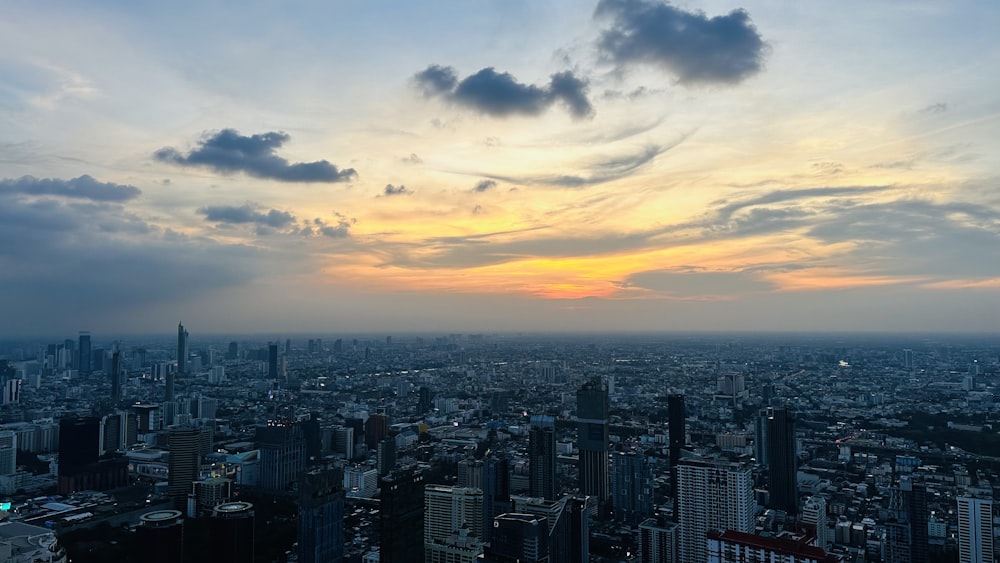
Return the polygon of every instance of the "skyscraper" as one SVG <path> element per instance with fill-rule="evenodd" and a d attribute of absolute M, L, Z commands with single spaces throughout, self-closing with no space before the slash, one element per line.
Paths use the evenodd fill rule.
<path fill-rule="evenodd" d="M 184 526 L 183 514 L 176 510 L 160 510 L 146 513 L 141 516 L 139 526 L 136 527 L 136 545 L 135 560 L 153 563 L 179 563 L 183 562 Z"/>
<path fill-rule="evenodd" d="M 281 420 L 272 420 L 256 427 L 256 443 L 260 453 L 258 485 L 264 490 L 281 491 L 289 487 L 306 467 L 306 441 L 301 425 L 295 421 Z"/>
<path fill-rule="evenodd" d="M 268 346 L 268 379 L 277 379 L 279 375 L 279 349 L 277 343 L 271 342 Z"/>
<path fill-rule="evenodd" d="M 168 445 L 170 452 L 168 462 L 168 479 L 167 494 L 172 499 L 174 508 L 181 511 L 186 511 L 188 495 L 192 488 L 192 483 L 199 478 L 201 455 L 201 429 L 187 426 L 171 426 L 168 432 Z"/>
<path fill-rule="evenodd" d="M 994 559 L 993 512 L 993 500 L 987 497 L 961 496 L 956 499 L 958 516 L 959 531 L 958 542 L 960 563 L 992 563 Z"/>
<path fill-rule="evenodd" d="M 829 533 L 827 525 L 826 502 L 822 497 L 815 496 L 809 498 L 804 504 L 800 517 L 800 522 L 806 527 L 812 529 L 815 533 L 816 541 L 816 545 L 824 549 L 828 549 L 832 542 L 831 534 Z"/>
<path fill-rule="evenodd" d="M 110 374 L 111 386 L 111 398 L 114 404 L 120 403 L 122 399 L 122 378 L 121 352 L 116 348 L 112 355 Z"/>
<path fill-rule="evenodd" d="M 90 375 L 92 371 L 92 351 L 91 336 L 89 332 L 81 331 L 78 338 L 78 370 L 80 375 L 85 377 Z"/>
<path fill-rule="evenodd" d="M 419 469 L 411 468 L 393 472 L 380 480 L 380 502 L 379 517 L 380 539 L 379 563 L 423 563 L 424 559 L 423 543 L 424 531 L 424 489 L 423 476 Z"/>
<path fill-rule="evenodd" d="M 916 483 L 904 475 L 897 485 L 889 489 L 889 517 L 886 523 L 887 534 L 885 563 L 927 563 L 929 559 L 929 544 L 927 520 L 929 516 L 926 497 L 926 486 L 922 483 Z"/>
<path fill-rule="evenodd" d="M 247 502 L 229 502 L 218 505 L 214 508 L 210 523 L 209 529 L 211 540 L 210 560 L 214 563 L 254 563 L 254 530 L 255 512 L 252 504 Z"/>
<path fill-rule="evenodd" d="M 344 550 L 344 504 L 343 473 L 340 469 L 328 468 L 317 468 L 303 474 L 299 482 L 298 555 L 300 563 L 339 563 L 343 560 Z"/>
<path fill-rule="evenodd" d="M 678 463 L 679 497 L 681 510 L 679 514 L 680 562 L 706 561 L 706 533 L 711 530 L 732 530 L 749 533 L 753 532 L 756 507 L 754 502 L 752 470 L 750 466 L 718 459 L 714 460 L 686 459 Z"/>
<path fill-rule="evenodd" d="M 594 378 L 583 385 L 577 392 L 577 410 L 579 461 L 579 487 L 581 494 L 595 497 L 598 502 L 600 514 L 606 516 L 610 499 L 609 460 L 609 406 L 608 389 L 600 378 Z"/>
<path fill-rule="evenodd" d="M 685 422 L 686 418 L 684 394 L 672 394 L 667 396 L 668 412 L 668 447 L 670 474 L 671 493 L 674 499 L 674 514 L 675 522 L 679 511 L 677 465 L 680 459 L 681 451 L 686 443 L 686 433 Z"/>
<path fill-rule="evenodd" d="M 612 503 L 615 520 L 624 522 L 634 527 L 651 515 L 653 511 L 653 477 L 651 468 L 645 456 L 641 450 L 632 450 L 627 452 L 617 452 L 612 455 Z"/>
<path fill-rule="evenodd" d="M 794 515 L 798 513 L 797 470 L 797 461 L 794 420 L 792 413 L 786 408 L 769 407 L 761 411 L 760 416 L 762 420 L 760 426 L 766 430 L 762 441 L 764 445 L 766 465 L 768 472 L 768 507 Z"/>
<path fill-rule="evenodd" d="M 177 350 L 177 373 L 180 375 L 188 375 L 189 357 L 190 353 L 189 348 L 189 334 L 181 322 L 178 325 Z"/>
<path fill-rule="evenodd" d="M 59 463 L 58 467 L 59 489 L 61 494 L 66 494 L 78 490 L 77 477 L 86 471 L 87 467 L 97 462 L 100 454 L 100 419 L 93 417 L 73 418 L 60 418 L 59 425 Z"/>
<path fill-rule="evenodd" d="M 506 513 L 496 517 L 490 546 L 485 549 L 484 561 L 491 563 L 540 563 L 549 561 L 548 530 L 547 517 L 528 514 Z"/>
<path fill-rule="evenodd" d="M 510 496 L 510 473 L 509 463 L 507 459 L 498 455 L 494 452 L 488 452 L 483 461 L 483 491 L 484 495 L 483 522 L 483 528 L 482 537 L 484 542 L 490 542 L 493 526 L 493 520 L 497 515 L 511 511 Z"/>
<path fill-rule="evenodd" d="M 530 419 L 530 425 L 528 451 L 530 472 L 529 477 L 529 494 L 534 497 L 538 497 L 550 500 L 555 499 L 556 491 L 556 461 L 554 416 L 534 415 Z"/>

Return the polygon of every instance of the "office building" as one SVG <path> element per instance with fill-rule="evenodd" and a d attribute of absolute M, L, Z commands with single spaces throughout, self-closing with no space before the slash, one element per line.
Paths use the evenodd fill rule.
<path fill-rule="evenodd" d="M 458 461 L 457 468 L 457 479 L 456 486 L 462 488 L 474 488 L 483 489 L 483 475 L 484 465 L 483 461 L 469 458 Z"/>
<path fill-rule="evenodd" d="M 678 464 L 679 498 L 681 510 L 678 516 L 679 528 L 679 559 L 684 562 L 706 561 L 706 533 L 711 530 L 731 530 L 749 533 L 754 530 L 756 508 L 754 500 L 752 470 L 750 466 L 720 459 L 708 460 L 685 459 Z"/>
<path fill-rule="evenodd" d="M 424 552 L 421 548 L 424 543 L 424 487 L 423 476 L 419 469 L 410 468 L 394 471 L 380 480 L 380 497 L 379 520 L 380 542 L 379 563 L 424 563 Z"/>
<path fill-rule="evenodd" d="M 279 348 L 277 343 L 271 342 L 268 346 L 267 356 L 268 360 L 268 379 L 279 379 Z"/>
<path fill-rule="evenodd" d="M 579 462 L 579 491 L 584 495 L 595 497 L 598 503 L 600 517 L 607 515 L 610 498 L 609 459 L 609 400 L 607 386 L 598 378 L 594 378 L 583 385 L 577 392 L 577 411 Z"/>
<path fill-rule="evenodd" d="M 556 498 L 556 481 L 555 420 L 553 416 L 532 415 L 530 421 L 528 452 L 530 473 L 529 478 L 529 495 L 535 497 L 551 500 Z"/>
<path fill-rule="evenodd" d="M 259 451 L 258 484 L 262 489 L 272 491 L 282 491 L 290 488 L 300 474 L 306 467 L 307 450 L 304 432 L 300 424 L 289 420 L 272 420 L 256 427 L 256 444 Z"/>
<path fill-rule="evenodd" d="M 678 523 L 668 522 L 662 518 L 648 518 L 639 524 L 639 544 L 638 563 L 679 563 L 678 554 Z"/>
<path fill-rule="evenodd" d="M 763 446 L 764 461 L 761 463 L 767 468 L 768 484 L 768 508 L 783 511 L 790 515 L 796 515 L 798 511 L 797 470 L 797 457 L 794 418 L 791 412 L 784 408 L 768 407 L 760 412 L 758 420 L 758 428 L 763 429 L 763 435 L 756 438 Z"/>
<path fill-rule="evenodd" d="M 173 503 L 174 509 L 186 512 L 188 507 L 188 496 L 192 488 L 192 483 L 199 478 L 201 458 L 202 430 L 198 428 L 187 426 L 171 426 L 168 431 L 168 445 L 170 452 L 168 462 L 168 480 L 167 493 Z"/>
<path fill-rule="evenodd" d="M 184 521 L 183 514 L 176 510 L 158 510 L 141 515 L 139 525 L 135 528 L 136 539 L 135 543 L 136 549 L 134 560 L 152 563 L 179 563 L 183 562 L 184 532 Z"/>
<path fill-rule="evenodd" d="M 645 456 L 641 450 L 631 450 L 626 452 L 617 452 L 612 455 L 612 503 L 615 520 L 634 527 L 653 514 L 653 488 L 654 484 L 652 470 Z"/>
<path fill-rule="evenodd" d="M 433 393 L 429 387 L 421 386 L 418 392 L 418 396 L 417 415 L 423 415 L 433 410 Z"/>
<path fill-rule="evenodd" d="M 77 352 L 78 356 L 78 373 L 83 377 L 89 376 L 92 372 L 92 349 L 91 336 L 89 332 L 79 332 Z"/>
<path fill-rule="evenodd" d="M 115 349 L 112 355 L 111 367 L 109 375 L 111 386 L 111 401 L 116 405 L 122 401 L 123 393 L 122 389 L 123 383 L 123 375 L 120 350 Z"/>
<path fill-rule="evenodd" d="M 589 503 L 597 501 L 588 498 L 567 495 L 558 500 L 550 501 L 536 498 L 511 496 L 512 512 L 531 515 L 545 518 L 548 525 L 549 563 L 573 563 L 589 560 Z"/>
<path fill-rule="evenodd" d="M 303 563 L 340 563 L 344 556 L 344 501 L 343 474 L 340 469 L 330 468 L 316 468 L 303 474 L 298 483 L 298 562 Z"/>
<path fill-rule="evenodd" d="M 60 494 L 66 494 L 81 489 L 76 482 L 76 478 L 84 473 L 89 466 L 96 464 L 100 455 L 100 444 L 101 438 L 100 419 L 93 417 L 84 417 L 80 418 L 64 418 L 59 420 L 59 462 L 58 469 Z"/>
<path fill-rule="evenodd" d="M 886 536 L 885 563 L 928 563 L 929 557 L 928 516 L 926 486 L 922 483 L 915 483 L 908 476 L 900 477 L 899 485 L 889 488 L 889 512 L 886 524 Z"/>
<path fill-rule="evenodd" d="M 255 515 L 253 505 L 247 502 L 229 502 L 216 506 L 210 519 L 209 528 L 211 540 L 210 559 L 213 563 L 254 563 L 254 531 Z"/>
<path fill-rule="evenodd" d="M 177 347 L 177 373 L 180 375 L 187 375 L 189 372 L 189 358 L 190 354 L 189 345 L 189 334 L 181 322 L 178 326 Z"/>
<path fill-rule="evenodd" d="M 394 437 L 389 436 L 380 441 L 377 448 L 377 464 L 378 474 L 383 477 L 389 474 L 394 469 L 397 459 L 397 447 Z"/>
<path fill-rule="evenodd" d="M 383 439 L 388 436 L 388 420 L 386 416 L 382 414 L 372 414 L 364 421 L 364 438 L 367 449 L 372 451 L 377 450 L 379 442 Z"/>
<path fill-rule="evenodd" d="M 959 563 L 994 563 L 993 502 L 989 497 L 961 496 L 956 499 L 957 505 L 959 532 L 958 538 L 959 558 Z"/>
<path fill-rule="evenodd" d="M 482 472 L 482 488 L 484 496 L 483 521 L 483 528 L 482 537 L 484 542 L 489 542 L 493 528 L 493 519 L 500 514 L 510 512 L 512 508 L 510 501 L 510 468 L 508 460 L 494 452 L 490 451 L 484 458 Z"/>

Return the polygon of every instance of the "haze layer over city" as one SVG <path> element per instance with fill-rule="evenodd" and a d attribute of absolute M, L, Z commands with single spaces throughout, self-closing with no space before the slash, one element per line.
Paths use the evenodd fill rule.
<path fill-rule="evenodd" d="M 321 563 L 996 563 L 1000 514 L 1000 163 L 1000 4 L 979 2 L 818 2 L 611 0 L 372 2 L 38 2 L 0 2 L 0 326 L 0 560 L 10 563 Z"/>

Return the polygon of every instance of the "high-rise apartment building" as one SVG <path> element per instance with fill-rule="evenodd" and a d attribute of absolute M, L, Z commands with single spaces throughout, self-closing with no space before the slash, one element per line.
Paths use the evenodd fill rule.
<path fill-rule="evenodd" d="M 649 518 L 639 524 L 639 552 L 638 563 L 678 563 L 678 524 L 659 518 Z"/>
<path fill-rule="evenodd" d="M 754 501 L 752 468 L 748 465 L 719 459 L 704 460 L 686 459 L 678 464 L 679 496 L 681 510 L 679 514 L 680 560 L 684 562 L 706 561 L 706 533 L 711 530 L 732 530 L 749 533 L 753 532 L 757 508 Z"/>
<path fill-rule="evenodd" d="M 424 542 L 424 487 L 423 476 L 419 469 L 411 468 L 394 471 L 380 480 L 380 501 L 379 518 L 380 540 L 379 563 L 424 563 L 424 550 L 420 548 Z"/>
<path fill-rule="evenodd" d="M 123 395 L 122 386 L 123 388 L 123 375 L 120 350 L 115 349 L 112 355 L 110 374 L 111 390 L 111 401 L 116 405 L 121 402 Z"/>
<path fill-rule="evenodd" d="M 626 452 L 617 452 L 612 455 L 612 470 L 611 474 L 612 492 L 612 503 L 615 520 L 626 523 L 634 527 L 651 515 L 653 511 L 653 489 L 654 485 L 652 470 L 645 456 L 641 450 L 631 450 Z"/>
<path fill-rule="evenodd" d="M 668 447 L 670 474 L 671 494 L 674 499 L 674 515 L 675 520 L 678 513 L 678 484 L 677 465 L 680 459 L 682 450 L 686 443 L 686 429 L 685 424 L 686 418 L 684 394 L 672 394 L 667 397 L 668 413 Z"/>
<path fill-rule="evenodd" d="M 480 538 L 483 506 L 483 492 L 479 489 L 426 485 L 424 496 L 424 562 L 429 563 L 473 563 L 482 552 L 482 543 Z"/>
<path fill-rule="evenodd" d="M 814 532 L 816 539 L 816 545 L 824 549 L 828 549 L 832 543 L 832 538 L 828 528 L 827 509 L 825 498 L 814 496 L 807 499 L 801 511 L 799 520 L 802 525 Z"/>
<path fill-rule="evenodd" d="M 579 487 L 581 494 L 596 497 L 601 517 L 606 516 L 610 499 L 609 457 L 609 400 L 607 386 L 598 378 L 594 378 L 583 385 L 577 392 L 577 411 L 579 462 Z"/>
<path fill-rule="evenodd" d="M 530 421 L 528 452 L 530 473 L 529 478 L 529 492 L 530 496 L 552 500 L 556 498 L 556 481 L 555 420 L 553 416 L 532 415 Z"/>
<path fill-rule="evenodd" d="M 961 496 L 956 499 L 959 529 L 958 543 L 960 563 L 994 563 L 993 506 L 993 500 L 985 496 Z"/>

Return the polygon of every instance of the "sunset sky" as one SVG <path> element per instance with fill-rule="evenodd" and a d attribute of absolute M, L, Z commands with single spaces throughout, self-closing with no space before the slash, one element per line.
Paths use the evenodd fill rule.
<path fill-rule="evenodd" d="M 855 331 L 1000 332 L 1000 5 L 993 2 L 836 2 L 599 0 L 583 1 L 64 2 L 41 1 L 0 3 L 0 336 L 44 335 L 68 332 L 168 333 L 182 320 L 192 333 L 311 332 L 809 330 Z"/>

